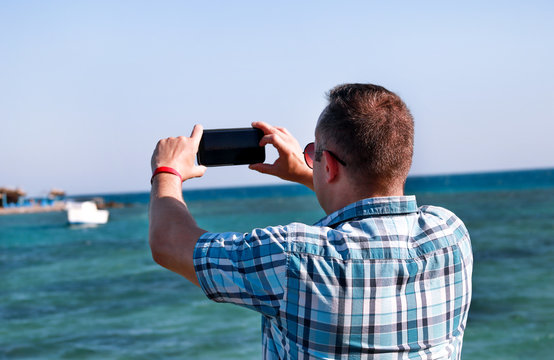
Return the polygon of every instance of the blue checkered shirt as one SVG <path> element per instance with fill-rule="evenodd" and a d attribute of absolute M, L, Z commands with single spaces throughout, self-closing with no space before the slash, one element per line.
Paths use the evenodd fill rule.
<path fill-rule="evenodd" d="M 198 240 L 194 254 L 195 270 L 202 289 L 213 301 L 234 303 L 254 310 L 262 314 L 263 349 L 264 359 L 460 359 L 463 338 L 471 297 L 472 253 L 469 235 L 463 223 L 451 212 L 440 207 L 424 206 L 418 208 L 414 196 L 367 198 L 334 212 L 312 226 L 300 223 L 256 229 L 249 233 L 206 233 Z"/>

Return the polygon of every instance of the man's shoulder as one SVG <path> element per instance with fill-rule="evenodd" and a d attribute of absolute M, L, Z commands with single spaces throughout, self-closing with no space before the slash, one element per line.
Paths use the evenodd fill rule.
<path fill-rule="evenodd" d="M 443 218 L 449 218 L 453 216 L 454 216 L 458 217 L 450 210 L 440 206 L 432 205 L 423 205 L 418 208 L 420 213 L 433 215 L 436 216 Z"/>
<path fill-rule="evenodd" d="M 456 237 L 460 238 L 469 237 L 468 231 L 462 220 L 452 211 L 443 207 L 428 205 L 419 206 L 419 217 L 418 221 L 427 232 L 429 228 L 436 229 L 442 231 L 449 229 Z"/>
<path fill-rule="evenodd" d="M 280 243 L 287 242 L 290 238 L 299 237 L 312 237 L 319 233 L 321 227 L 306 224 L 298 222 L 294 222 L 284 225 L 272 225 L 264 227 L 260 227 L 254 228 L 247 232 L 207 232 L 200 236 L 197 244 L 211 244 L 220 243 L 222 247 L 226 244 L 236 247 L 243 246 L 247 247 L 271 243 Z"/>

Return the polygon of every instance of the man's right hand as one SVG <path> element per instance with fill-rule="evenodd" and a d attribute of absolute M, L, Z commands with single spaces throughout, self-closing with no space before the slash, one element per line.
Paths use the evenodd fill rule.
<path fill-rule="evenodd" d="M 264 122 L 253 122 L 252 126 L 260 129 L 264 132 L 264 136 L 260 142 L 260 146 L 264 146 L 267 144 L 271 144 L 277 149 L 279 156 L 273 164 L 261 163 L 249 165 L 249 168 L 259 172 L 276 176 L 285 180 L 299 183 L 304 185 L 313 190 L 313 172 L 305 163 L 302 149 L 296 139 L 285 128 L 272 126 Z"/>

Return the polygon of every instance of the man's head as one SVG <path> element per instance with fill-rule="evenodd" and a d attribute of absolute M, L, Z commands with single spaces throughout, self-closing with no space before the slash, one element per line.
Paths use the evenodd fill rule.
<path fill-rule="evenodd" d="M 380 184 L 389 184 L 393 186 L 403 185 L 410 169 L 413 152 L 414 122 L 409 110 L 403 101 L 395 94 L 380 86 L 368 84 L 344 84 L 336 87 L 329 92 L 329 105 L 325 108 L 320 117 L 316 129 L 316 161 L 320 161 L 321 155 L 320 150 L 330 150 L 346 163 L 345 171 L 355 184 L 360 186 Z"/>

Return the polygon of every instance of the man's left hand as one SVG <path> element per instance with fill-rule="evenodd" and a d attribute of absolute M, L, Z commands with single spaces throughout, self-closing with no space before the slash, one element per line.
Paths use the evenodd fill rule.
<path fill-rule="evenodd" d="M 173 168 L 179 172 L 183 181 L 196 177 L 202 177 L 207 167 L 195 165 L 195 159 L 203 132 L 203 127 L 200 125 L 195 125 L 190 137 L 181 136 L 176 138 L 167 138 L 159 141 L 153 153 L 151 161 L 152 171 L 159 167 L 165 166 Z"/>

